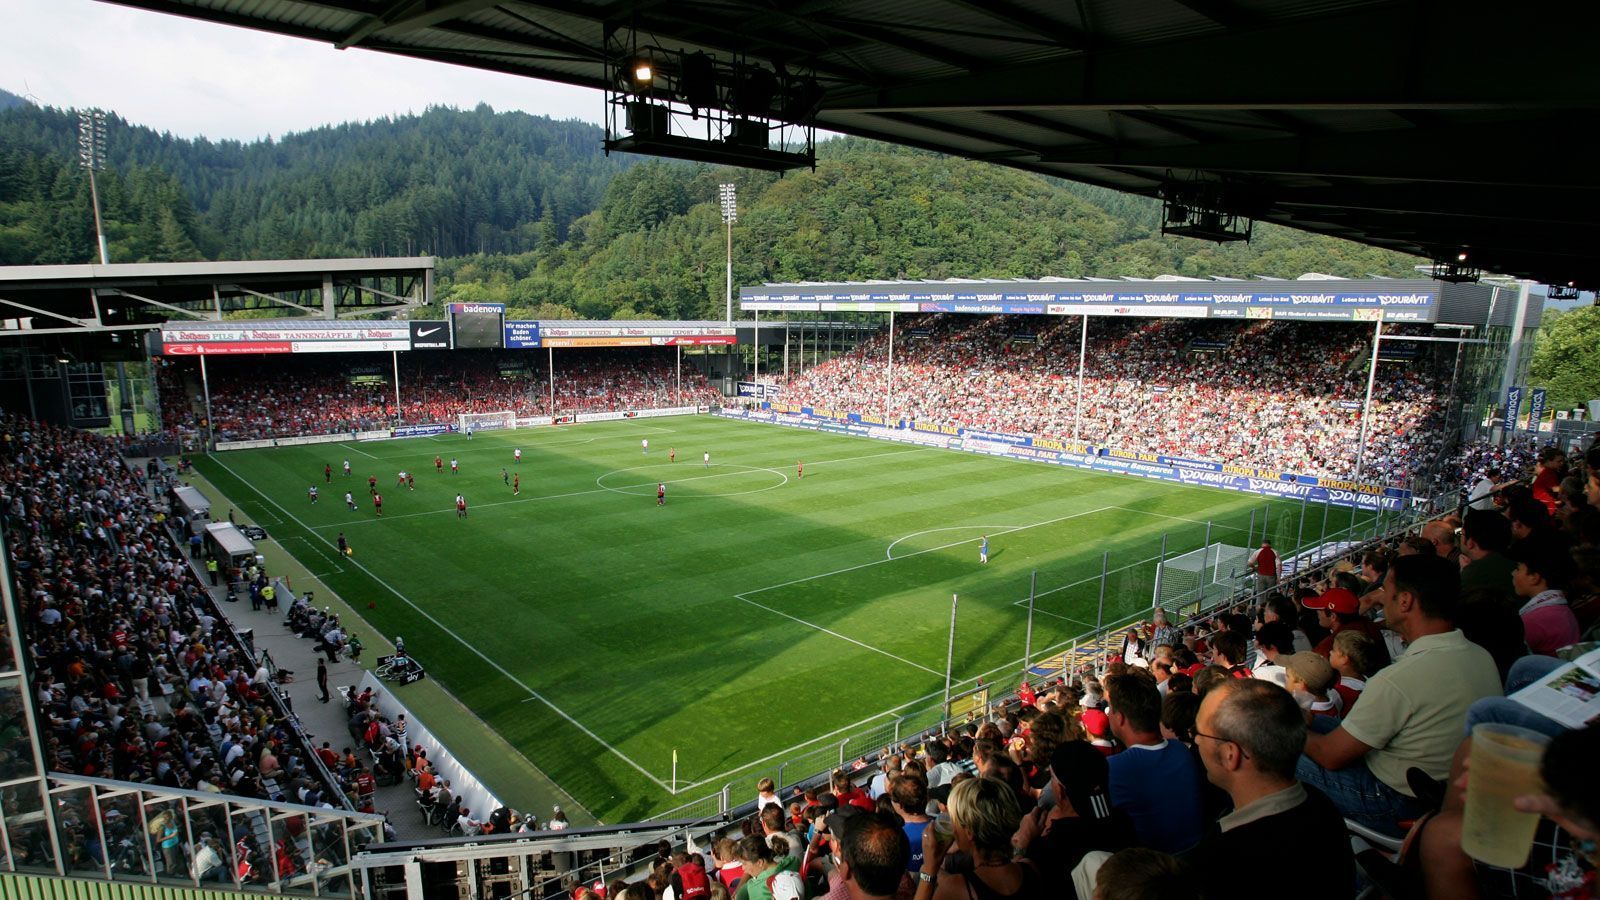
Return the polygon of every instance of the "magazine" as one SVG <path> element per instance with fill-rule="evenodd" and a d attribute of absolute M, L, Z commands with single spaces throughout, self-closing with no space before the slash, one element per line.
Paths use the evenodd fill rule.
<path fill-rule="evenodd" d="M 1559 667 L 1533 683 L 1511 695 L 1512 699 L 1569 728 L 1576 729 L 1584 727 L 1600 718 L 1600 649 L 1594 649 L 1572 662 Z"/>

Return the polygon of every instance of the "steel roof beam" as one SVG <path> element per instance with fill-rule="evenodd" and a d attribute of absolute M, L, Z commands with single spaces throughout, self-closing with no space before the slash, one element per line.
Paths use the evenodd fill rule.
<path fill-rule="evenodd" d="M 451 0 L 445 3 L 434 0 L 396 0 L 386 11 L 369 17 L 342 39 L 334 44 L 337 49 L 348 49 L 379 33 L 386 33 L 392 37 L 449 21 L 479 10 L 497 5 L 501 0 Z"/>
<path fill-rule="evenodd" d="M 949 0 L 956 4 L 981 13 L 989 17 L 1021 28 L 1029 32 L 1050 38 L 1063 48 L 1078 50 L 1086 49 L 1091 42 L 1088 36 L 1078 28 L 1018 6 L 1006 0 Z"/>
<path fill-rule="evenodd" d="M 1382 181 L 1590 188 L 1596 183 L 1593 162 L 1585 148 L 1593 142 L 1595 129 L 1564 120 L 1561 146 L 1495 134 L 1479 126 L 1458 126 L 1446 129 L 1357 132 L 1252 141 L 1216 141 L 1180 146 L 1121 145 L 1103 148 L 1067 147 L 1044 154 L 1042 162 L 1146 168 L 1333 178 L 1359 178 Z M 1517 130 L 1529 134 L 1550 132 L 1551 122 L 1519 123 Z"/>
<path fill-rule="evenodd" d="M 912 112 L 1011 109 L 1327 109 L 1348 108 L 1519 109 L 1600 108 L 1600 61 L 1587 45 L 1591 32 L 1580 28 L 1552 29 L 1545 12 L 1535 7 L 1504 8 L 1495 17 L 1496 41 L 1540 47 L 1539 78 L 1508 78 L 1500 67 L 1467 50 L 1482 39 L 1481 23 L 1470 16 L 1438 16 L 1425 34 L 1415 34 L 1411 13 L 1386 5 L 1326 16 L 1302 17 L 1246 30 L 1098 50 L 1030 64 L 1008 65 L 996 60 L 976 76 L 924 79 L 887 89 L 840 93 L 825 104 L 824 111 L 898 110 Z M 1304 48 L 1361 48 L 1351 65 L 1307 65 Z"/>

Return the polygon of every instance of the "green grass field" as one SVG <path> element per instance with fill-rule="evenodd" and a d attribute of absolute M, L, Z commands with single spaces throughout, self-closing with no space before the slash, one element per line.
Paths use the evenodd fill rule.
<path fill-rule="evenodd" d="M 1210 521 L 1212 540 L 1243 544 L 1253 517 L 1258 540 L 1264 520 L 1280 549 L 1351 525 L 1350 511 L 1303 507 L 1234 493 L 708 417 L 680 417 L 458 436 L 233 452 L 195 460 L 202 473 L 385 636 L 400 634 L 438 682 L 606 822 L 638 818 L 733 784 L 736 801 L 752 791 L 753 778 L 789 761 L 791 779 L 825 767 L 844 735 L 933 710 L 942 695 L 951 594 L 961 595 L 953 671 L 958 683 L 982 676 L 1013 684 L 1022 666 L 1030 572 L 1039 573 L 1033 649 L 1068 641 L 1096 623 L 1102 553 L 1110 553 L 1106 622 L 1148 607 L 1163 533 L 1172 554 L 1200 547 Z M 375 518 L 365 487 L 367 475 L 377 475 L 385 516 Z M 501 481 L 502 468 L 523 476 L 520 497 Z M 458 491 L 470 500 L 470 517 L 458 519 L 452 501 Z M 394 487 L 401 469 L 416 473 L 416 491 Z M 977 542 L 988 534 L 992 561 L 980 567 Z M 341 558 L 334 544 L 343 531 L 356 554 Z M 677 796 L 669 793 L 673 750 L 678 751 Z M 655 484 L 665 481 L 669 502 L 656 507 Z M 356 493 L 357 512 L 344 507 L 344 490 Z M 313 482 L 323 491 L 316 506 L 306 496 Z M 332 486 L 322 482 L 325 462 L 335 467 Z M 347 457 L 355 475 L 338 474 Z"/>

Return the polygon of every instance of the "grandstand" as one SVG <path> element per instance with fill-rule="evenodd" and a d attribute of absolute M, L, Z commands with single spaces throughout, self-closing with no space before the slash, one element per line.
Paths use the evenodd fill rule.
<path fill-rule="evenodd" d="M 209 360 L 210 406 L 215 438 L 228 442 L 393 428 L 397 426 L 454 422 L 463 414 L 509 411 L 520 417 L 551 416 L 708 404 L 717 400 L 704 372 L 687 362 L 678 370 L 671 348 L 564 349 L 553 379 L 546 354 L 512 350 L 416 351 L 405 354 L 393 368 L 357 357 L 306 356 L 280 366 L 281 379 L 262 379 L 259 364 L 247 356 Z M 197 434 L 196 422 L 205 417 L 205 402 L 198 361 L 190 356 L 166 359 L 159 372 L 164 427 Z"/>
<path fill-rule="evenodd" d="M 112 422 L 104 361 L 147 362 L 130 344 L 11 334 L 1 351 L 0 500 L 7 552 L 0 668 L 0 889 L 37 896 L 286 896 L 690 900 L 740 892 L 758 900 L 969 893 L 981 873 L 1017 870 L 1007 833 L 1048 794 L 1109 850 L 1157 842 L 1187 812 L 1203 841 L 1163 897 L 1200 883 L 1218 896 L 1252 879 L 1298 895 L 1352 896 L 1357 888 L 1344 830 L 1362 836 L 1364 887 L 1398 896 L 1396 825 L 1422 811 L 1357 755 L 1342 767 L 1393 808 L 1350 809 L 1322 752 L 1289 759 L 1308 793 L 1262 779 L 1261 752 L 1313 746 L 1299 724 L 1332 704 L 1307 684 L 1277 721 L 1201 729 L 1199 692 L 1261 686 L 1287 647 L 1454 640 L 1476 666 L 1406 699 L 1448 752 L 1513 671 L 1553 672 L 1515 633 L 1538 624 L 1504 585 L 1459 632 L 1416 627 L 1459 594 L 1457 567 L 1509 549 L 1455 517 L 1456 480 L 1528 476 L 1514 403 L 1497 414 L 1539 310 L 1488 287 L 1402 282 L 1069 279 L 759 286 L 743 291 L 745 311 L 783 315 L 750 328 L 714 323 L 509 322 L 494 304 L 454 303 L 448 321 L 334 321 L 431 308 L 432 260 L 79 267 L 6 282 L 66 325 L 141 330 L 136 301 L 223 320 L 163 326 L 151 342 L 162 429 L 136 440 L 87 434 Z M 1585 30 L 1561 19 L 1546 84 L 1474 75 L 1459 48 L 1487 35 L 1542 47 L 1520 11 L 1419 22 L 1395 4 L 1338 5 L 1337 18 L 1268 5 L 1138 3 L 1065 12 L 969 2 L 896 15 L 879 3 L 774 12 L 762 4 L 634 10 L 635 25 L 683 48 L 757 36 L 740 67 L 816 47 L 817 102 L 835 126 L 1162 195 L 1178 228 L 1256 206 L 1283 220 L 1466 262 L 1465 246 L 1553 278 L 1594 269 L 1581 228 L 1551 212 L 1591 187 L 1570 154 L 1500 166 L 1483 123 L 1563 129 L 1593 81 L 1568 65 Z M 297 0 L 126 0 L 131 4 L 387 50 L 595 84 L 614 81 L 614 8 L 575 3 L 322 4 Z M 1467 897 L 1454 877 L 1513 896 L 1578 895 L 1594 886 L 1592 742 L 1561 726 L 1576 787 L 1547 768 L 1537 854 L 1522 871 L 1491 870 L 1464 855 L 1450 802 L 1419 839 L 1430 894 Z M 1595 634 L 1594 456 L 1552 509 L 1513 482 L 1498 491 L 1523 547 L 1572 553 L 1571 616 Z M 979 868 L 911 874 L 909 854 L 871 853 L 890 883 L 865 890 L 866 860 L 819 841 L 800 875 L 783 879 L 814 831 L 843 830 L 850 805 L 921 821 L 933 853 L 946 826 Z M 1104 874 L 1101 893 L 1063 877 L 1081 856 L 1036 839 L 1020 849 L 1041 874 L 1028 895 L 1139 893 Z M 1351 39 L 1390 50 L 1331 87 L 1302 60 Z M 1094 787 L 1086 775 L 1160 743 L 1177 772 Z M 1266 538 L 1283 549 L 1282 584 L 1259 594 L 1237 580 L 1237 558 Z M 323 320 L 225 321 L 241 304 L 279 303 L 276 284 Z M 252 542 L 212 561 L 200 504 L 190 486 Z M 972 774 L 983 778 L 986 847 L 975 844 L 965 788 L 927 795 Z M 430 678 L 380 682 L 375 662 L 401 656 L 401 642 Z M 1338 688 L 1385 684 L 1342 646 Z M 1433 757 L 1416 766 L 1446 794 L 1460 771 Z M 1415 604 L 1375 587 L 1404 566 Z M 1366 613 L 1335 609 L 1330 584 L 1362 596 Z M 1230 803 L 1239 837 L 1231 847 L 1212 828 Z M 1121 791 L 1147 788 L 1145 823 Z M 1131 714 L 1157 708 L 1161 722 L 1135 732 Z M 319 652 L 331 662 L 332 685 L 314 685 Z M 1539 594 L 1540 616 L 1568 606 Z"/>
<path fill-rule="evenodd" d="M 204 557 L 164 564 L 186 586 L 131 622 L 195 612 L 180 628 L 192 643 L 223 627 L 242 636 L 207 662 L 179 644 L 128 663 L 198 701 L 176 708 L 154 696 L 154 726 L 186 739 L 146 764 L 102 741 L 137 684 L 67 678 L 47 716 L 94 710 L 94 738 L 62 732 L 44 747 L 61 779 L 50 791 L 114 792 L 92 778 L 147 781 L 193 820 L 214 788 L 262 810 L 230 826 L 198 819 L 178 856 L 106 857 L 81 827 L 38 855 L 115 877 L 195 880 L 215 852 L 239 889 L 429 894 L 450 884 L 556 896 L 576 879 L 630 870 L 635 843 L 718 833 L 739 816 L 741 786 L 766 775 L 789 792 L 835 766 L 867 766 L 886 748 L 985 713 L 1020 673 L 1045 680 L 1099 671 L 1118 651 L 1119 634 L 1162 606 L 1179 622 L 1198 623 L 1250 591 L 1239 570 L 1249 547 L 1270 536 L 1296 578 L 1311 578 L 1426 510 L 1445 437 L 1463 430 L 1453 414 L 1485 381 L 1428 322 L 1366 323 L 1111 315 L 932 309 L 839 328 L 803 317 L 721 332 L 704 323 L 482 323 L 447 334 L 499 346 L 422 349 L 430 323 L 238 328 L 225 324 L 164 327 L 154 370 L 167 437 L 214 450 L 181 474 L 256 539 L 259 564 L 234 555 L 215 590 L 204 584 Z M 769 722 L 769 688 L 846 669 L 859 676 L 823 707 Z M 194 523 L 174 521 L 159 488 L 179 476 L 139 465 L 122 484 L 177 531 L 165 551 L 181 550 Z M 415 684 L 384 682 L 374 665 L 398 633 L 429 677 Z M 744 654 L 688 658 L 663 639 L 685 623 Z M 723 349 L 745 342 L 765 386 L 751 404 L 724 399 L 746 372 Z M 46 565 L 32 560 L 17 579 L 25 618 L 38 619 Z M 545 833 L 555 803 L 579 821 L 640 821 L 622 828 Z M 306 675 L 331 645 L 333 704 L 317 705 Z M 506 844 L 542 847 L 528 865 L 506 866 Z M 981 537 L 996 542 L 992 565 L 974 568 L 971 549 Z M 954 634 L 931 599 L 958 595 Z M 412 795 L 423 770 L 451 799 Z M 669 485 L 666 510 L 648 520 L 649 502 L 659 482 Z M 354 752 L 317 746 L 344 724 Z M 471 498 L 471 519 L 445 515 L 456 493 Z M 277 672 L 298 671 L 300 714 Z M 381 520 L 368 502 L 367 477 L 387 496 Z M 461 476 L 432 471 L 433 458 L 461 460 Z M 105 465 L 118 446 L 85 438 Z M 352 637 L 370 648 L 365 662 L 350 660 Z M 67 432 L 19 425 L 70 446 Z M 635 691 L 639 671 L 654 673 L 651 691 Z"/>
<path fill-rule="evenodd" d="M 1092 322 L 1082 410 L 1074 404 L 1078 323 L 1061 321 L 1033 331 L 1021 316 L 973 317 L 938 313 L 905 317 L 903 328 L 922 334 L 901 347 L 894 390 L 886 384 L 886 334 L 862 344 L 849 355 L 784 382 L 784 400 L 788 405 L 877 413 L 881 398 L 889 396 L 888 418 L 1081 442 L 1098 447 L 1343 478 L 1354 477 L 1370 328 L 1302 323 L 1147 319 Z M 1401 482 L 1433 462 L 1443 435 L 1442 396 L 1448 384 L 1450 353 L 1437 352 L 1403 366 L 1381 366 L 1372 411 L 1380 425 L 1368 447 L 1372 467 Z"/>

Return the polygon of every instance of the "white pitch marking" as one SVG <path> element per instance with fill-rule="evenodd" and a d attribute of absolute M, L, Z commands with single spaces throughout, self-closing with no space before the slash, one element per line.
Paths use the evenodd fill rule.
<path fill-rule="evenodd" d="M 975 539 L 969 539 L 912 552 L 892 559 L 876 560 L 828 572 L 800 578 L 743 592 L 740 596 L 759 593 L 809 581 L 901 560 L 966 544 L 973 543 Z M 1051 519 L 1024 526 L 1018 526 L 1000 534 L 1040 527 L 1118 508 L 1113 506 L 1106 506 L 1087 511 Z"/>
<path fill-rule="evenodd" d="M 472 644 L 464 639 L 387 582 L 377 576 L 363 564 L 352 559 L 351 564 L 362 571 L 442 631 L 456 640 L 470 652 L 478 657 L 513 683 L 528 691 L 531 697 L 537 699 L 568 722 L 664 790 L 670 790 L 669 786 L 559 707 L 523 682 Z M 275 506 L 297 524 L 310 533 L 316 533 L 269 496 L 253 487 L 218 457 L 216 462 L 267 502 Z M 325 538 L 320 539 L 330 547 L 335 546 Z"/>
<path fill-rule="evenodd" d="M 973 530 L 986 529 L 993 530 L 997 533 L 1008 533 L 1027 526 L 999 525 L 973 525 L 969 526 L 954 526 L 923 530 L 906 535 L 893 541 L 886 550 L 886 557 L 890 560 L 894 559 L 891 552 L 895 546 L 902 542 L 922 535 L 946 531 L 963 530 Z"/>
<path fill-rule="evenodd" d="M 550 495 L 531 496 L 526 498 L 474 504 L 473 508 L 482 509 L 515 503 L 560 499 L 602 493 L 626 493 L 627 489 L 653 486 L 657 482 L 651 482 L 608 488 L 596 488 Z M 452 507 L 398 515 L 387 515 L 383 519 L 365 518 L 355 521 L 317 526 L 311 526 L 311 530 L 369 525 L 404 518 L 452 513 L 456 510 Z M 837 459 L 815 461 L 812 465 L 823 465 L 901 455 L 907 453 L 923 452 L 928 448 L 918 448 L 913 450 L 864 455 Z M 734 471 L 678 479 L 666 483 L 672 484 L 744 474 L 749 470 Z M 782 474 L 775 469 L 752 467 L 750 468 Z"/>
<path fill-rule="evenodd" d="M 766 587 L 735 594 L 736 599 L 821 632 L 936 675 L 943 673 L 814 623 L 750 599 L 749 595 L 861 569 L 957 546 L 973 542 L 967 540 L 913 552 L 902 557 L 879 560 Z M 996 533 L 1001 534 L 1028 529 L 1106 511 L 1113 507 L 1103 507 L 1098 509 L 1056 518 L 1024 526 L 1017 526 Z"/>
<path fill-rule="evenodd" d="M 385 458 L 366 452 L 354 443 L 348 442 L 338 444 L 338 446 L 350 450 L 372 459 L 381 461 Z"/>
<path fill-rule="evenodd" d="M 1227 525 L 1216 522 L 1166 514 L 1120 506 L 1113 508 L 1133 513 L 1196 524 L 1209 525 L 1216 530 L 1235 531 L 1245 531 L 1245 528 Z"/>
<path fill-rule="evenodd" d="M 875 646 L 850 637 L 749 599 L 741 595 L 735 595 L 736 598 L 748 604 L 767 611 L 868 650 L 888 657 L 935 675 L 940 675 L 944 673 L 889 652 Z"/>

